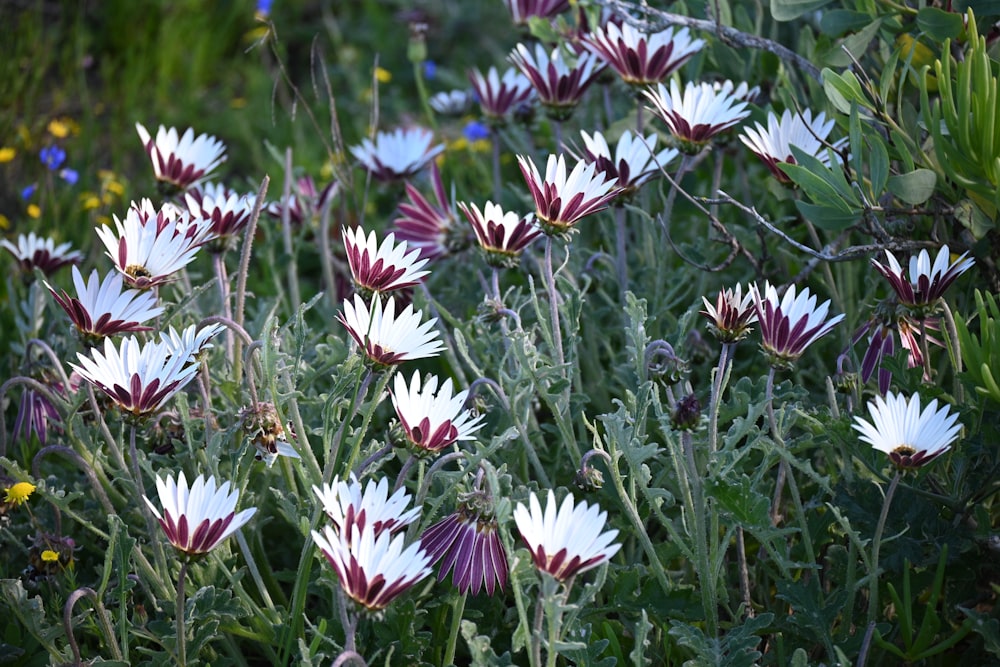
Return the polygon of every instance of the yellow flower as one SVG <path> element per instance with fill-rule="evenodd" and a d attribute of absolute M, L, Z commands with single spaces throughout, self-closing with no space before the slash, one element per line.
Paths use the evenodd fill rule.
<path fill-rule="evenodd" d="M 487 139 L 479 139 L 472 142 L 471 147 L 472 152 L 487 152 L 491 150 L 491 142 Z"/>
<path fill-rule="evenodd" d="M 0 163 L 4 163 L 9 162 L 15 158 L 16 154 L 16 150 L 11 147 L 2 147 L 0 150 Z"/>
<path fill-rule="evenodd" d="M 10 225 L 9 219 L 4 215 L 0 213 L 0 230 L 4 230 L 9 229 Z"/>
<path fill-rule="evenodd" d="M 59 562 L 59 554 L 52 550 L 44 550 L 41 554 L 41 558 L 43 562 Z"/>
<path fill-rule="evenodd" d="M 68 124 L 59 119 L 54 119 L 48 123 L 47 129 L 50 134 L 57 138 L 63 138 L 67 137 L 70 131 Z"/>
<path fill-rule="evenodd" d="M 36 219 L 40 217 L 41 213 L 41 208 L 36 204 L 30 204 L 27 208 L 27 213 L 30 218 Z"/>
<path fill-rule="evenodd" d="M 390 82 L 392 78 L 391 72 L 381 67 L 376 67 L 375 72 L 375 76 L 377 81 L 384 84 Z"/>
<path fill-rule="evenodd" d="M 18 482 L 6 490 L 5 498 L 5 502 L 21 505 L 26 501 L 35 490 L 36 486 L 28 482 Z"/>
<path fill-rule="evenodd" d="M 101 205 L 101 200 L 92 192 L 83 193 L 80 198 L 82 202 L 83 209 L 86 210 L 97 208 Z"/>
<path fill-rule="evenodd" d="M 230 102 L 230 107 L 234 109 L 241 109 L 247 107 L 247 100 L 242 97 L 234 97 Z"/>

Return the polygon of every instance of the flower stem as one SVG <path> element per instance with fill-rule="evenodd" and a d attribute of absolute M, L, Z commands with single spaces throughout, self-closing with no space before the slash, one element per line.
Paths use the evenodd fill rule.
<path fill-rule="evenodd" d="M 467 596 L 463 593 L 454 604 L 452 614 L 452 622 L 443 662 L 442 665 L 453 665 L 458 636 L 464 611 Z"/>
<path fill-rule="evenodd" d="M 288 148 L 285 154 L 285 168 L 283 194 L 283 201 L 287 203 L 282 209 L 281 213 L 282 235 L 287 264 L 287 275 L 293 313 L 298 312 L 301 305 L 301 301 L 296 258 L 291 230 L 290 211 L 287 204 L 290 199 L 293 176 L 292 169 L 292 150 Z"/>
<path fill-rule="evenodd" d="M 186 663 L 185 596 L 185 585 L 188 563 L 187 558 L 182 559 L 180 572 L 178 578 L 176 602 L 175 607 L 177 630 L 177 639 L 178 663 L 181 667 L 185 667 Z"/>
<path fill-rule="evenodd" d="M 734 343 L 723 343 L 718 364 L 712 379 L 709 417 L 708 436 L 710 452 L 714 453 L 719 450 L 718 435 L 718 419 L 721 402 L 721 397 L 731 365 L 731 357 Z"/>
<path fill-rule="evenodd" d="M 552 256 L 553 236 L 546 236 L 544 267 L 545 281 L 548 295 L 553 344 L 557 363 L 562 372 L 565 363 L 559 315 L 559 300 L 553 270 Z"/>
<path fill-rule="evenodd" d="M 626 211 L 624 206 L 618 206 L 614 208 L 616 236 L 616 266 L 621 302 L 624 307 L 626 303 L 625 295 L 628 289 L 627 254 L 627 242 Z"/>
<path fill-rule="evenodd" d="M 766 388 L 766 409 L 772 438 L 776 447 L 783 447 L 783 442 L 775 416 L 773 391 L 774 387 L 775 367 L 771 366 L 768 374 Z M 778 470 L 770 513 L 772 525 L 777 525 L 779 517 L 780 507 L 789 466 L 784 458 L 782 458 Z"/>
<path fill-rule="evenodd" d="M 369 368 L 365 373 L 364 378 L 359 380 L 356 391 L 347 414 L 344 416 L 331 444 L 329 457 L 326 462 L 323 477 L 323 482 L 329 482 L 333 476 L 333 472 L 339 453 L 340 448 L 349 423 L 352 421 L 359 404 L 366 393 L 374 374 Z"/>
<path fill-rule="evenodd" d="M 222 316 L 228 319 L 232 320 L 232 309 L 229 296 L 229 283 L 225 264 L 224 253 L 218 252 L 213 254 L 213 265 L 218 285 Z M 225 340 L 225 346 L 227 358 L 231 364 L 233 363 L 234 341 L 234 335 L 232 330 L 227 328 Z"/>
<path fill-rule="evenodd" d="M 500 136 L 498 128 L 494 127 L 491 129 L 492 157 L 493 201 L 499 204 L 502 192 L 501 171 L 501 155 Z"/>
<path fill-rule="evenodd" d="M 156 521 L 149 507 L 141 498 L 146 495 L 138 460 L 136 441 L 136 427 L 133 423 L 130 428 L 130 438 L 129 453 L 132 473 L 138 496 L 135 500 L 146 519 L 148 535 L 152 537 L 157 534 Z M 153 546 L 155 562 L 158 570 L 163 573 L 167 574 L 165 554 L 160 540 L 151 539 Z"/>
<path fill-rule="evenodd" d="M 382 373 L 373 395 L 368 409 L 364 414 L 362 424 L 357 435 L 350 455 L 343 469 L 348 471 L 354 468 L 355 462 L 360 453 L 368 427 L 382 396 L 385 391 L 389 381 L 393 375 L 392 371 L 387 371 Z"/>
<path fill-rule="evenodd" d="M 262 181 L 255 200 L 253 211 L 245 231 L 238 272 L 235 299 L 235 306 L 233 318 L 235 324 L 242 328 L 245 315 L 246 285 L 249 273 L 249 268 L 253 241 L 269 184 L 270 178 L 266 175 Z M 238 380 L 242 374 L 242 340 L 236 340 L 234 345 L 233 362 L 233 377 Z"/>
<path fill-rule="evenodd" d="M 879 556 L 882 537 L 885 526 L 890 505 L 899 483 L 901 476 L 901 472 L 897 470 L 887 490 L 872 542 L 872 552 L 870 580 L 870 588 L 868 614 L 869 625 L 873 625 L 876 620 L 878 609 Z"/>

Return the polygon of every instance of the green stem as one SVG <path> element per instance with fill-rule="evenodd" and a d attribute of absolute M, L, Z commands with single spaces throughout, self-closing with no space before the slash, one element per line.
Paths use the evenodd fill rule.
<path fill-rule="evenodd" d="M 719 450 L 718 435 L 718 419 L 722 393 L 726 383 L 731 365 L 731 354 L 734 347 L 734 343 L 723 343 L 717 367 L 714 372 L 712 380 L 709 417 L 708 436 L 710 453 L 714 453 Z"/>
<path fill-rule="evenodd" d="M 553 344 L 556 360 L 561 372 L 565 373 L 564 367 L 565 362 L 559 315 L 559 299 L 553 271 L 552 254 L 553 238 L 550 234 L 546 236 L 544 265 L 545 285 L 548 292 L 549 306 Z"/>
<path fill-rule="evenodd" d="M 364 438 L 375 411 L 388 384 L 393 375 L 393 371 L 384 371 L 380 377 L 368 408 L 364 414 L 362 424 L 358 432 L 349 458 L 343 469 L 347 471 L 353 470 L 356 460 L 359 455 L 364 442 Z"/>
<path fill-rule="evenodd" d="M 693 446 L 690 433 L 684 432 L 680 437 L 688 469 L 686 473 L 689 482 L 692 524 L 694 528 L 693 540 L 697 557 L 697 565 L 702 603 L 707 625 L 707 634 L 712 638 L 716 637 L 718 630 L 718 610 L 716 602 L 716 578 L 711 562 L 706 524 L 706 516 L 707 508 L 702 487 L 702 482 L 695 459 Z"/>
<path fill-rule="evenodd" d="M 625 296 L 628 290 L 627 251 L 627 242 L 626 211 L 623 205 L 614 207 L 616 239 L 616 256 L 615 261 L 621 301 L 623 308 L 626 304 Z"/>
<path fill-rule="evenodd" d="M 890 505 L 899 483 L 901 476 L 901 472 L 897 470 L 888 487 L 873 538 L 872 545 L 872 554 L 870 578 L 870 588 L 868 614 L 868 621 L 871 626 L 875 623 L 878 611 L 879 556 L 882 538 Z"/>
<path fill-rule="evenodd" d="M 363 380 L 359 373 L 357 387 L 348 411 L 342 420 L 331 444 L 329 452 L 329 457 L 326 462 L 323 474 L 323 482 L 330 482 L 333 476 L 333 470 L 336 466 L 336 462 L 339 456 L 339 451 L 349 424 L 353 419 L 359 404 L 366 393 L 374 374 L 370 368 L 364 374 Z"/>
<path fill-rule="evenodd" d="M 177 630 L 177 638 L 178 664 L 182 667 L 186 666 L 185 606 L 185 581 L 187 572 L 188 562 L 186 557 L 182 559 L 180 573 L 178 579 L 176 604 L 175 607 Z"/>
<path fill-rule="evenodd" d="M 459 596 L 458 600 L 453 604 L 452 618 L 452 622 L 443 662 L 445 666 L 454 664 L 454 658 L 456 650 L 457 641 L 466 602 L 467 596 L 464 594 Z"/>

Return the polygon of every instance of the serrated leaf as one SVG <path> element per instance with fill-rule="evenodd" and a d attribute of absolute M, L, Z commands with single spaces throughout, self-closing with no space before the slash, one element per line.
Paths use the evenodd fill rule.
<path fill-rule="evenodd" d="M 762 654 L 756 648 L 761 640 L 760 634 L 773 622 L 774 617 L 773 613 L 765 613 L 748 619 L 741 625 L 733 627 L 720 639 L 707 637 L 701 629 L 681 621 L 673 620 L 668 634 L 675 638 L 678 644 L 692 650 L 696 655 L 696 659 L 685 662 L 685 667 L 753 667 Z"/>
<path fill-rule="evenodd" d="M 507 667 L 514 664 L 508 651 L 499 656 L 492 650 L 490 637 L 478 634 L 477 624 L 467 620 L 461 620 L 461 633 L 469 649 L 472 667 Z"/>
<path fill-rule="evenodd" d="M 888 179 L 888 190 L 901 200 L 912 205 L 918 205 L 924 203 L 934 194 L 937 178 L 935 172 L 929 169 L 919 168 L 907 173 L 893 176 Z"/>

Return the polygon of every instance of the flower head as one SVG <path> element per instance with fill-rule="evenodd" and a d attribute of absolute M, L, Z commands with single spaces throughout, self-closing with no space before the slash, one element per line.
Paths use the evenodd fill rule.
<path fill-rule="evenodd" d="M 422 312 L 415 312 L 412 304 L 407 305 L 397 316 L 395 298 L 390 295 L 384 306 L 380 297 L 376 294 L 367 305 L 360 295 L 355 294 L 353 300 L 344 299 L 343 310 L 337 317 L 371 362 L 381 366 L 395 365 L 407 360 L 436 356 L 444 347 L 435 328 L 436 317 L 421 324 Z"/>
<path fill-rule="evenodd" d="M 296 459 L 302 458 L 288 439 L 289 435 L 295 440 L 295 434 L 290 421 L 287 425 L 282 425 L 276 408 L 273 403 L 263 401 L 250 406 L 243 407 L 239 414 L 243 429 L 256 449 L 255 460 L 264 462 L 267 468 L 271 468 L 280 455 Z"/>
<path fill-rule="evenodd" d="M 482 427 L 483 416 L 474 416 L 471 411 L 463 408 L 469 391 L 462 391 L 453 395 L 452 379 L 447 379 L 438 390 L 438 376 L 432 376 L 422 385 L 419 371 L 415 371 L 409 384 L 401 373 L 394 377 L 393 403 L 408 440 L 420 451 L 435 453 L 459 441 L 474 439 L 473 433 Z"/>
<path fill-rule="evenodd" d="M 351 147 L 350 151 L 366 170 L 379 180 L 388 181 L 404 178 L 417 173 L 445 149 L 443 144 L 432 146 L 434 135 L 432 131 L 421 127 L 398 128 L 391 133 L 378 132 L 374 142 L 370 139 L 364 138 L 361 145 Z"/>
<path fill-rule="evenodd" d="M 331 201 L 339 192 L 340 186 L 338 181 L 331 181 L 321 190 L 317 189 L 312 177 L 306 176 L 296 180 L 294 187 L 288 198 L 277 202 L 271 202 L 263 209 L 272 219 L 281 220 L 286 208 L 290 224 L 297 227 L 307 223 Z"/>
<path fill-rule="evenodd" d="M 44 166 L 51 171 L 59 169 L 66 160 L 66 151 L 57 145 L 51 145 L 41 149 L 39 155 L 41 161 Z"/>
<path fill-rule="evenodd" d="M 817 307 L 817 299 L 806 287 L 797 295 L 795 285 L 790 285 L 780 299 L 776 288 L 767 282 L 763 297 L 756 282 L 750 288 L 762 335 L 762 347 L 775 367 L 787 367 L 796 361 L 808 346 L 827 333 L 844 318 L 843 314 L 827 319 L 830 304 L 829 300 Z"/>
<path fill-rule="evenodd" d="M 336 476 L 332 483 L 325 484 L 322 488 L 314 485 L 313 490 L 319 499 L 324 511 L 333 524 L 334 532 L 348 542 L 358 537 L 366 527 L 373 529 L 376 537 L 384 532 L 395 533 L 407 526 L 420 516 L 420 507 L 407 509 L 412 499 L 406 490 L 401 488 L 390 495 L 388 478 L 384 477 L 377 481 L 372 479 L 364 486 L 352 473 L 349 479 L 343 481 Z"/>
<path fill-rule="evenodd" d="M 502 0 L 510 12 L 514 23 L 518 25 L 527 25 L 531 17 L 537 17 L 545 19 L 553 17 L 569 8 L 570 4 L 569 0 Z"/>
<path fill-rule="evenodd" d="M 705 309 L 701 313 L 709 319 L 709 328 L 719 341 L 726 343 L 733 343 L 743 339 L 751 330 L 750 325 L 758 320 L 758 316 L 754 306 L 753 295 L 750 291 L 746 295 L 742 295 L 742 285 L 738 284 L 735 289 L 727 288 L 719 292 L 714 307 L 706 298 L 702 296 Z"/>
<path fill-rule="evenodd" d="M 675 32 L 673 27 L 651 34 L 641 32 L 627 23 L 622 24 L 612 21 L 603 28 L 596 29 L 581 38 L 581 42 L 584 47 L 601 58 L 620 75 L 624 82 L 635 85 L 648 85 L 664 80 L 704 47 L 706 41 L 699 39 L 692 39 L 686 27 Z"/>
<path fill-rule="evenodd" d="M 161 405 L 184 387 L 196 374 L 199 366 L 191 361 L 193 351 L 185 354 L 164 343 L 149 342 L 142 346 L 135 335 L 122 340 L 120 348 L 116 348 L 111 338 L 105 338 L 103 354 L 98 348 L 90 350 L 90 357 L 77 352 L 80 365 L 70 364 L 82 377 L 108 395 L 123 410 L 137 417 L 143 417 L 158 411 Z"/>
<path fill-rule="evenodd" d="M 374 613 L 380 612 L 394 600 L 431 572 L 430 558 L 418 542 L 406 546 L 406 537 L 402 534 L 394 535 L 388 531 L 377 533 L 373 525 L 367 524 L 348 540 L 331 526 L 325 526 L 323 532 L 311 531 L 312 538 L 336 573 L 344 591 L 363 610 Z"/>
<path fill-rule="evenodd" d="M 604 64 L 590 53 L 581 54 L 572 65 L 567 62 L 561 51 L 557 48 L 549 53 L 543 45 L 537 43 L 533 51 L 523 44 L 518 44 L 510 56 L 511 62 L 528 78 L 535 90 L 542 105 L 546 107 L 547 113 L 556 120 L 566 120 L 581 100 L 585 92 L 604 68 Z"/>
<path fill-rule="evenodd" d="M 167 205 L 152 213 L 152 203 L 145 199 L 142 205 L 129 207 L 123 222 L 114 216 L 116 231 L 104 225 L 95 229 L 107 249 L 107 253 L 130 286 L 145 289 L 171 281 L 175 273 L 194 260 L 198 250 L 206 238 L 207 226 L 202 226 L 201 221 L 192 221 L 188 213 Z"/>
<path fill-rule="evenodd" d="M 44 447 L 48 444 L 49 427 L 53 428 L 58 432 L 62 431 L 61 417 L 56 407 L 45 394 L 29 387 L 25 389 L 21 396 L 18 412 L 13 427 L 14 436 L 29 442 L 33 433 L 37 437 L 40 445 Z M 47 386 L 58 396 L 64 393 L 61 383 L 47 382 Z"/>
<path fill-rule="evenodd" d="M 429 98 L 428 103 L 435 112 L 444 116 L 453 116 L 458 117 L 464 115 L 469 109 L 472 103 L 472 99 L 467 90 L 456 89 L 450 91 L 437 93 Z"/>
<path fill-rule="evenodd" d="M 225 146 L 212 135 L 199 135 L 195 137 L 193 129 L 189 128 L 179 137 L 176 128 L 167 129 L 160 125 L 154 141 L 144 126 L 137 122 L 136 130 L 152 162 L 155 176 L 158 181 L 178 190 L 184 190 L 208 176 L 214 169 L 226 159 Z"/>
<path fill-rule="evenodd" d="M 121 273 L 111 272 L 100 282 L 97 269 L 93 270 L 87 282 L 84 282 L 81 272 L 74 266 L 72 270 L 77 297 L 72 297 L 64 290 L 58 291 L 46 282 L 45 284 L 57 302 L 63 309 L 79 332 L 86 337 L 102 338 L 127 332 L 148 331 L 152 328 L 142 324 L 163 313 L 163 308 L 158 306 L 154 293 L 130 289 L 123 291 L 124 278 Z"/>
<path fill-rule="evenodd" d="M 238 234 L 248 225 L 254 208 L 255 197 L 251 195 L 240 195 L 218 184 L 207 184 L 185 194 L 185 202 L 192 219 L 204 221 L 206 228 L 206 243 L 212 252 L 222 252 L 229 248 Z"/>
<path fill-rule="evenodd" d="M 389 233 L 380 245 L 374 230 L 366 236 L 362 227 L 343 230 L 343 239 L 352 276 L 357 287 L 367 293 L 376 292 L 383 293 L 400 289 L 418 284 L 430 271 L 420 269 L 429 261 L 420 257 L 420 251 L 416 249 L 409 250 L 406 240 L 397 244 L 394 233 Z"/>
<path fill-rule="evenodd" d="M 567 176 L 564 156 L 549 155 L 544 180 L 530 157 L 518 156 L 519 166 L 531 193 L 536 209 L 536 215 L 543 230 L 549 234 L 558 234 L 567 232 L 583 217 L 605 209 L 618 194 L 617 179 L 600 172 L 596 164 L 580 160 Z"/>
<path fill-rule="evenodd" d="M 914 314 L 922 317 L 930 312 L 947 289 L 956 279 L 974 265 L 975 260 L 964 253 L 952 262 L 949 247 L 945 244 L 939 251 L 932 265 L 929 254 L 925 248 L 917 255 L 910 258 L 907 274 L 893 254 L 886 249 L 888 267 L 873 259 L 872 264 L 889 282 L 901 304 L 913 310 Z"/>
<path fill-rule="evenodd" d="M 546 506 L 543 512 L 536 494 L 532 493 L 529 499 L 529 508 L 519 502 L 513 513 L 517 527 L 531 554 L 535 567 L 562 581 L 593 568 L 608 560 L 619 550 L 621 545 L 611 543 L 618 536 L 618 530 L 603 531 L 607 516 L 596 504 L 588 506 L 586 500 L 576 505 L 572 494 L 568 494 L 558 509 L 554 492 L 549 489 Z"/>
<path fill-rule="evenodd" d="M 893 464 L 902 469 L 913 469 L 921 467 L 947 451 L 957 438 L 962 426 L 958 421 L 958 414 L 951 414 L 948 405 L 937 408 L 937 399 L 932 400 L 922 412 L 920 394 L 915 394 L 908 400 L 903 396 L 890 392 L 884 397 L 878 396 L 868 403 L 868 410 L 871 417 L 870 422 L 859 416 L 855 417 L 854 428 L 861 434 L 860 439 L 888 455 Z"/>
<path fill-rule="evenodd" d="M 161 343 L 170 349 L 171 354 L 186 355 L 191 362 L 195 361 L 202 352 L 213 346 L 209 341 L 216 335 L 222 332 L 225 328 L 222 324 L 211 324 L 200 329 L 198 325 L 192 324 L 183 329 L 180 333 L 171 325 L 167 331 L 160 331 Z"/>
<path fill-rule="evenodd" d="M 682 147 L 688 152 L 696 153 L 716 135 L 733 127 L 750 114 L 747 103 L 738 97 L 732 82 L 726 81 L 718 90 L 713 84 L 689 82 L 682 93 L 676 81 L 672 79 L 669 91 L 661 82 L 656 89 L 645 91 L 646 98 L 653 104 L 652 110 L 663 121 Z"/>
<path fill-rule="evenodd" d="M 794 114 L 786 108 L 780 119 L 772 111 L 768 116 L 766 128 L 755 122 L 753 128 L 746 127 L 740 137 L 741 141 L 764 162 L 775 177 L 783 183 L 789 183 L 791 179 L 777 166 L 781 163 L 796 164 L 791 150 L 791 146 L 817 158 L 825 165 L 829 165 L 829 156 L 825 148 L 825 142 L 835 124 L 833 119 L 827 120 L 823 111 L 813 119 L 811 110 L 806 110 L 801 114 Z M 839 146 L 841 142 L 836 142 L 833 147 Z"/>
<path fill-rule="evenodd" d="M 488 595 L 493 595 L 494 591 L 505 587 L 508 576 L 508 565 L 506 552 L 501 541 L 491 496 L 483 491 L 473 491 L 460 499 L 458 507 L 454 513 L 426 529 L 419 539 L 433 563 L 441 560 L 438 581 L 444 581 L 453 569 L 453 584 L 462 594 L 471 593 L 475 595 L 484 587 Z"/>
<path fill-rule="evenodd" d="M 531 81 L 516 68 L 508 68 L 501 77 L 495 67 L 491 67 L 485 77 L 479 70 L 470 70 L 468 76 L 483 114 L 493 125 L 503 125 L 509 115 L 519 107 L 530 102 L 536 96 Z"/>
<path fill-rule="evenodd" d="M 476 204 L 466 204 L 462 202 L 459 207 L 472 226 L 480 246 L 484 253 L 489 264 L 501 268 L 515 265 L 522 251 L 542 233 L 531 214 L 522 218 L 515 212 L 504 212 L 500 206 L 491 202 L 486 203 L 482 212 Z"/>
<path fill-rule="evenodd" d="M 158 520 L 171 544 L 177 549 L 188 556 L 198 556 L 209 552 L 246 523 L 256 513 L 256 508 L 250 508 L 239 512 L 235 511 L 239 494 L 234 490 L 230 491 L 230 481 L 223 482 L 218 488 L 214 475 L 206 478 L 200 474 L 189 488 L 183 471 L 176 477 L 157 478 L 156 483 L 160 503 L 163 509 L 162 515 L 147 497 L 143 498 Z"/>
<path fill-rule="evenodd" d="M 5 490 L 4 502 L 20 506 L 25 503 L 37 487 L 29 482 L 17 482 Z"/>
<path fill-rule="evenodd" d="M 614 178 L 623 198 L 632 194 L 645 183 L 652 179 L 678 155 L 678 151 L 668 147 L 657 153 L 656 148 L 658 137 L 654 132 L 644 138 L 640 135 L 635 135 L 629 130 L 625 130 L 619 139 L 613 154 L 604 136 L 599 131 L 590 136 L 586 131 L 581 131 L 585 149 L 585 161 L 597 164 L 597 170 L 603 173 L 606 178 Z"/>
<path fill-rule="evenodd" d="M 70 251 L 71 244 L 67 242 L 56 246 L 52 239 L 39 237 L 33 231 L 27 235 L 19 234 L 16 245 L 5 239 L 0 241 L 0 245 L 8 251 L 18 263 L 23 272 L 30 274 L 38 267 L 46 276 L 50 276 L 58 269 L 69 264 L 76 264 L 83 260 L 83 254 L 78 251 Z"/>
<path fill-rule="evenodd" d="M 419 250 L 421 259 L 435 259 L 461 249 L 468 244 L 456 234 L 457 217 L 452 204 L 446 194 L 439 170 L 435 163 L 431 163 L 431 182 L 433 187 L 434 203 L 427 198 L 408 181 L 405 186 L 408 201 L 400 203 L 398 208 L 401 215 L 393 222 L 396 238 Z"/>

